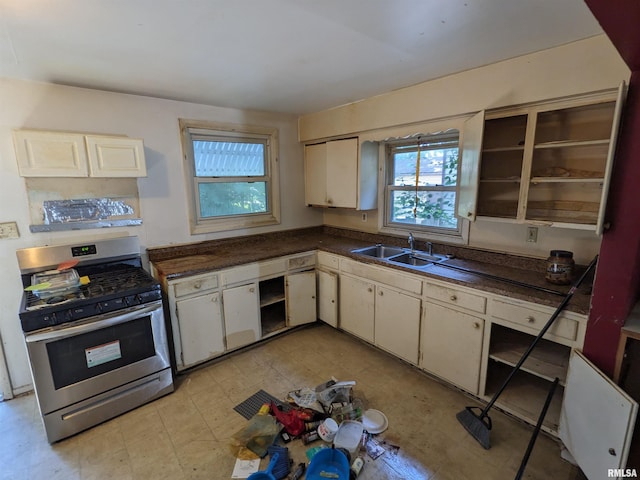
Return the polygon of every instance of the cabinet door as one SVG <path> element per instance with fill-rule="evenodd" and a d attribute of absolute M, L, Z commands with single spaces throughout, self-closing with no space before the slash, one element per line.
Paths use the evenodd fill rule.
<path fill-rule="evenodd" d="M 458 209 L 457 213 L 459 217 L 474 221 L 476 217 L 476 213 L 479 178 L 480 153 L 482 146 L 482 142 L 484 122 L 484 111 L 481 111 L 465 122 L 463 134 L 462 153 L 458 197 Z"/>
<path fill-rule="evenodd" d="M 223 290 L 223 301 L 224 323 L 226 335 L 225 337 L 227 349 L 231 349 L 243 346 L 258 341 L 261 337 L 261 333 L 258 284 L 254 283 Z"/>
<path fill-rule="evenodd" d="M 422 352 L 420 366 L 426 370 L 454 384 L 475 395 L 478 393 L 484 325 L 484 320 L 470 315 L 427 302 L 425 302 L 425 311 L 423 327 L 421 335 L 421 348 Z"/>
<path fill-rule="evenodd" d="M 179 328 L 180 348 L 178 355 L 178 367 L 185 368 L 206 360 L 224 352 L 224 336 L 219 297 L 219 292 L 209 294 L 176 301 L 176 314 Z"/>
<path fill-rule="evenodd" d="M 319 319 L 336 328 L 338 327 L 338 276 L 336 273 L 319 270 L 317 273 L 317 281 L 318 299 L 317 303 Z"/>
<path fill-rule="evenodd" d="M 316 313 L 316 276 L 315 271 L 310 271 L 287 275 L 286 279 L 285 288 L 287 319 L 287 325 L 291 327 L 303 324 L 315 322 L 317 320 Z"/>
<path fill-rule="evenodd" d="M 578 351 L 574 350 L 571 355 L 560 420 L 559 436 L 586 476 L 590 480 L 609 478 L 619 478 L 618 474 L 613 476 L 609 475 L 609 469 L 623 469 L 626 465 L 638 408 L 638 404 L 600 371 Z"/>
<path fill-rule="evenodd" d="M 357 336 L 371 343 L 374 343 L 374 305 L 375 295 L 374 291 L 375 287 L 372 283 L 353 277 L 346 275 L 342 275 L 340 279 L 340 328 Z"/>
<path fill-rule="evenodd" d="M 337 207 L 356 208 L 357 204 L 358 184 L 358 138 L 347 139 L 327 142 L 326 147 L 326 202 L 329 207 Z"/>
<path fill-rule="evenodd" d="M 327 164 L 326 162 L 327 154 L 326 142 L 321 144 L 311 145 L 305 146 L 304 160 L 305 190 L 305 203 L 308 205 L 318 205 L 322 206 L 326 205 Z"/>
<path fill-rule="evenodd" d="M 88 135 L 86 138 L 86 144 L 88 155 L 90 176 L 95 177 L 142 177 L 146 176 L 146 169 L 143 140 L 139 139 L 124 137 L 98 136 Z"/>
<path fill-rule="evenodd" d="M 418 363 L 421 304 L 420 299 L 377 285 L 376 289 L 375 312 L 375 341 L 376 345 L 414 364 Z"/>
<path fill-rule="evenodd" d="M 13 133 L 19 171 L 20 175 L 26 177 L 84 177 L 88 176 L 87 158 L 83 135 L 78 134 L 25 130 L 18 130 Z"/>

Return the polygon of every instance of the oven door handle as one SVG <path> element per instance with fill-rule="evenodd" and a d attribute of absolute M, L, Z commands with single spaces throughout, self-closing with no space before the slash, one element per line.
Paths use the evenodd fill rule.
<path fill-rule="evenodd" d="M 162 308 L 162 301 L 158 300 L 151 303 L 140 306 L 130 307 L 124 310 L 110 314 L 105 314 L 100 316 L 94 321 L 72 326 L 64 326 L 63 328 L 26 335 L 24 340 L 28 343 L 31 343 L 54 340 L 75 336 L 81 334 L 98 330 L 129 321 Z"/>

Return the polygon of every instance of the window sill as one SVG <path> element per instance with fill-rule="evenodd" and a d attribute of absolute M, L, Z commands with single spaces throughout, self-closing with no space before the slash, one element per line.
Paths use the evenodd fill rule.
<path fill-rule="evenodd" d="M 272 215 L 262 215 L 258 216 L 255 216 L 243 218 L 230 218 L 201 221 L 199 224 L 192 224 L 190 229 L 192 234 L 196 235 L 199 234 L 212 233 L 228 231 L 265 226 L 276 225 L 280 223 L 279 217 Z"/>

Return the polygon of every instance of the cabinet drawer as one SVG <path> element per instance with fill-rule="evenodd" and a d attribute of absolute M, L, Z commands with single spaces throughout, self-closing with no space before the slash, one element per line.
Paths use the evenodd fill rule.
<path fill-rule="evenodd" d="M 205 276 L 200 276 L 177 282 L 172 284 L 174 292 L 176 298 L 191 294 L 202 292 L 214 289 L 218 287 L 218 280 L 217 275 L 209 275 Z"/>
<path fill-rule="evenodd" d="M 520 305 L 509 303 L 499 300 L 494 300 L 492 304 L 492 309 L 491 313 L 493 317 L 505 320 L 525 327 L 535 333 L 539 332 L 541 328 L 545 325 L 553 313 L 552 309 L 546 310 L 543 307 L 539 309 L 532 308 L 527 305 Z M 549 336 L 572 341 L 576 341 L 578 332 L 579 324 L 577 320 L 569 318 L 565 314 L 560 314 L 548 331 L 545 337 Z"/>
<path fill-rule="evenodd" d="M 479 313 L 484 314 L 486 310 L 486 298 L 457 289 L 443 286 L 429 282 L 425 282 L 425 295 L 430 298 L 452 305 L 454 305 Z"/>
<path fill-rule="evenodd" d="M 339 268 L 339 257 L 328 253 L 321 251 L 317 253 L 317 262 L 318 266 L 322 267 L 326 267 L 331 269 L 338 270 Z"/>
<path fill-rule="evenodd" d="M 257 279 L 270 277 L 286 273 L 286 261 L 283 256 L 282 258 L 244 265 L 225 271 L 221 275 L 221 285 L 226 286 Z"/>
<path fill-rule="evenodd" d="M 421 278 L 400 273 L 391 268 L 385 267 L 377 267 L 343 258 L 340 263 L 341 272 L 349 273 L 359 277 L 385 284 L 407 292 L 419 295 L 422 293 L 422 282 Z"/>
<path fill-rule="evenodd" d="M 294 270 L 309 267 L 315 266 L 315 253 L 310 253 L 301 256 L 291 257 L 287 259 L 287 270 Z"/>

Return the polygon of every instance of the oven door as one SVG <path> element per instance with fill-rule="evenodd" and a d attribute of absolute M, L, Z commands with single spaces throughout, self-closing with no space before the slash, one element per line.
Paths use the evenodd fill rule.
<path fill-rule="evenodd" d="M 25 337 L 36 391 L 43 415 L 118 387 L 169 367 L 168 345 L 161 300 L 94 317 L 82 323 L 42 332 L 35 332 Z"/>

